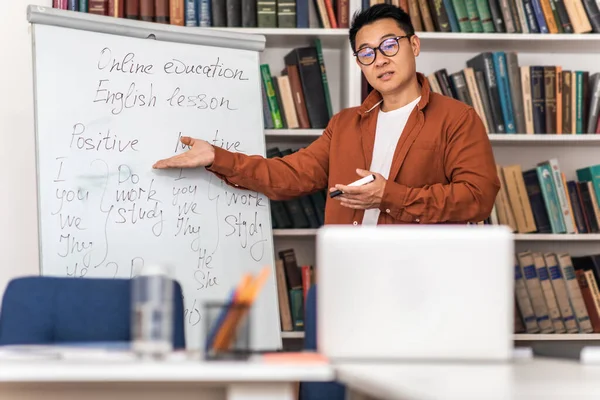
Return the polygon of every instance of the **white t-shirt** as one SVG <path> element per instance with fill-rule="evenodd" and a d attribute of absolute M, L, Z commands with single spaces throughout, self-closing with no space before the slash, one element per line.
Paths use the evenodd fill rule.
<path fill-rule="evenodd" d="M 380 110 L 378 115 L 372 160 L 369 171 L 380 173 L 386 180 L 388 178 L 393 158 L 397 144 L 404 129 L 408 119 L 415 106 L 419 102 L 421 97 L 419 96 L 410 103 L 398 109 L 387 112 Z M 362 225 L 376 225 L 380 214 L 380 210 L 378 208 L 365 210 Z"/>

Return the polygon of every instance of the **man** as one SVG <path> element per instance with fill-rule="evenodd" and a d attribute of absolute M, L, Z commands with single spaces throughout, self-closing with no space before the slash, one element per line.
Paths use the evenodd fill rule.
<path fill-rule="evenodd" d="M 325 224 L 346 224 L 457 223 L 478 222 L 489 216 L 500 186 L 490 142 L 482 122 L 472 107 L 456 100 L 431 92 L 427 81 L 422 74 L 416 72 L 416 59 L 420 51 L 420 42 L 406 13 L 395 6 L 382 4 L 368 8 L 355 16 L 350 31 L 350 42 L 358 65 L 374 89 L 361 106 L 346 109 L 334 115 L 321 136 L 309 146 L 289 156 L 272 159 L 229 152 L 199 139 L 181 138 L 183 143 L 192 147 L 187 152 L 156 163 L 153 168 L 186 168 L 205 167 L 231 185 L 263 193 L 272 200 L 283 200 L 308 194 L 329 187 L 331 191 L 338 189 L 344 193 L 326 202 Z M 377 179 L 361 187 L 346 186 L 350 182 L 373 173 Z"/>

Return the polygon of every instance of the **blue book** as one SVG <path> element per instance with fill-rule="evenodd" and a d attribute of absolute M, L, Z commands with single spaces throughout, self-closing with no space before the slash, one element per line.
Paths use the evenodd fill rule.
<path fill-rule="evenodd" d="M 503 52 L 494 52 L 492 55 L 494 67 L 503 117 L 506 129 L 506 133 L 516 133 L 516 129 L 512 103 L 510 89 L 510 84 L 507 71 L 506 54 Z"/>

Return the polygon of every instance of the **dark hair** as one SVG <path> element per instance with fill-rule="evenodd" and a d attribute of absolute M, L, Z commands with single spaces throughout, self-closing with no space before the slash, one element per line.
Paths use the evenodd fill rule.
<path fill-rule="evenodd" d="M 354 14 L 350 30 L 349 31 L 349 39 L 352 50 L 355 51 L 355 42 L 357 33 L 361 28 L 378 20 L 388 18 L 394 19 L 398 25 L 406 34 L 410 35 L 414 34 L 414 28 L 411 22 L 410 17 L 404 10 L 396 6 L 388 4 L 378 4 L 357 12 Z"/>

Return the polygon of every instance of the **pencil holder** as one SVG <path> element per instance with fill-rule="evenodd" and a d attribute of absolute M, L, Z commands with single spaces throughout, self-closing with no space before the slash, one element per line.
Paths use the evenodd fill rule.
<path fill-rule="evenodd" d="M 242 303 L 240 304 L 221 302 L 208 302 L 204 304 L 204 316 L 206 337 L 205 348 L 205 359 L 210 360 L 246 360 L 252 353 L 251 347 L 250 326 L 251 328 L 250 313 L 251 309 L 250 305 Z"/>

